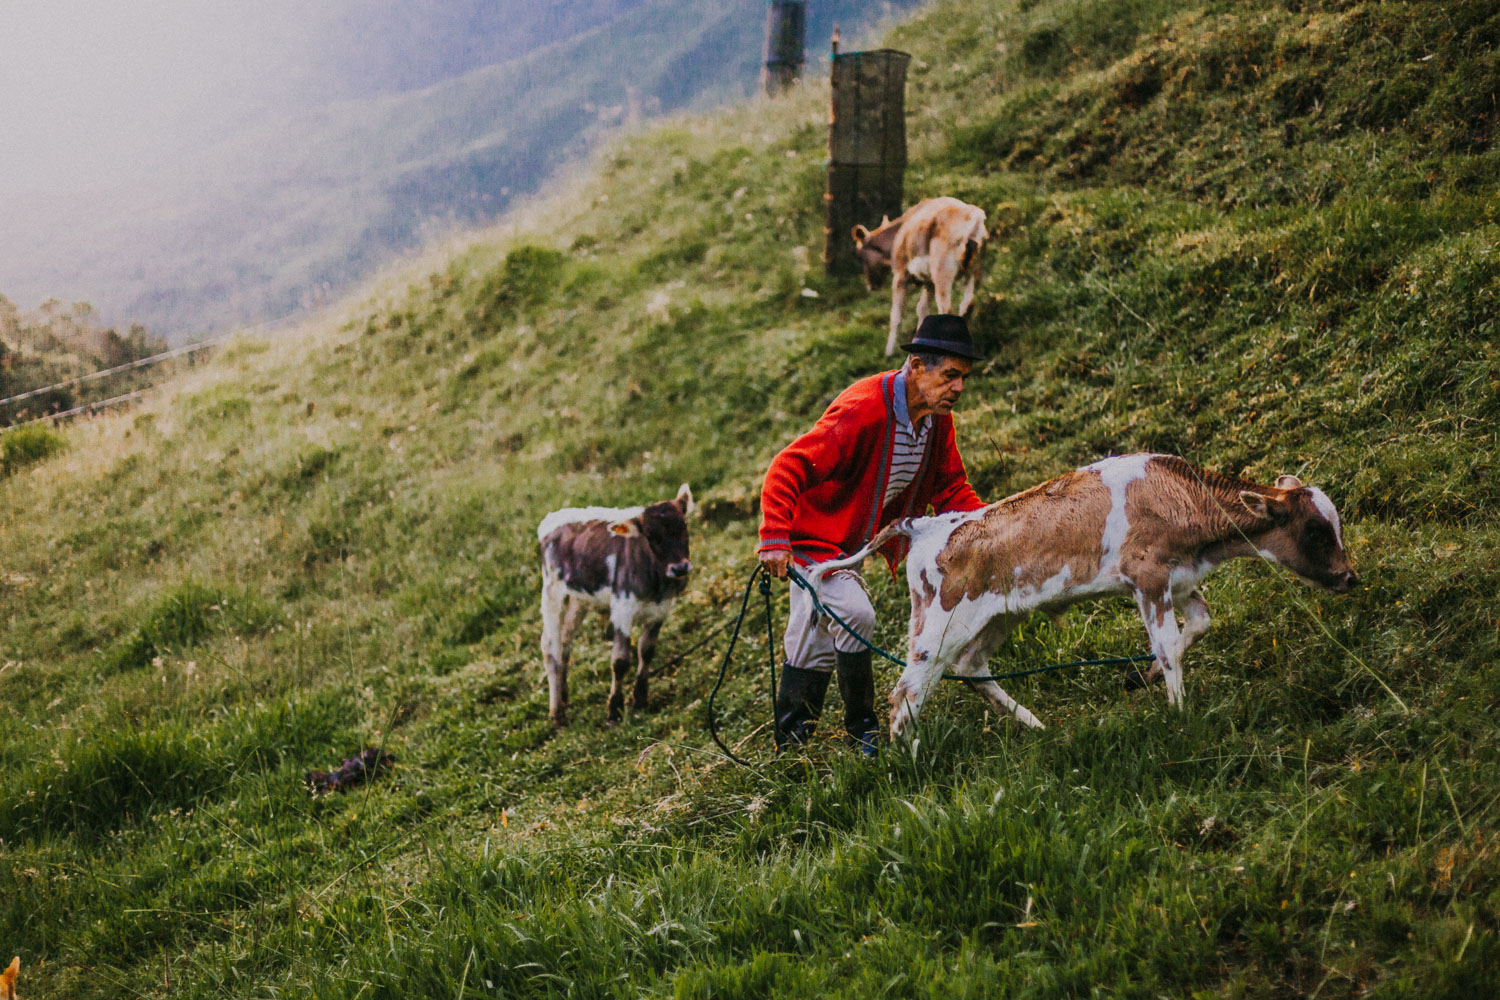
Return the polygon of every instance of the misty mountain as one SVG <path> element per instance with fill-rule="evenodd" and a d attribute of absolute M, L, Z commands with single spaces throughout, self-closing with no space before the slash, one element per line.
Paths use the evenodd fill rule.
<path fill-rule="evenodd" d="M 506 6 L 508 21 L 490 3 L 429 1 L 414 5 L 334 3 L 324 15 L 348 29 L 311 31 L 308 37 L 333 39 L 315 91 L 355 95 L 266 120 L 170 164 L 150 183 L 0 208 L 0 289 L 23 303 L 51 296 L 89 300 L 108 318 L 139 321 L 177 341 L 228 326 L 282 317 L 336 296 L 389 260 L 445 232 L 493 220 L 516 196 L 534 191 L 552 171 L 631 117 L 702 106 L 752 92 L 759 74 L 766 4 L 761 0 L 614 0 L 562 5 Z M 814 66 L 836 21 L 848 37 L 902 4 L 813 0 L 807 32 Z M 519 45 L 529 52 L 427 84 L 444 71 L 502 55 Z"/>
<path fill-rule="evenodd" d="M 486 66 L 517 59 L 541 47 L 570 39 L 643 5 L 646 0 L 574 0 L 541 4 L 528 0 L 333 0 L 318 7 L 314 21 L 301 33 L 313 58 L 299 61 L 310 67 L 303 81 L 306 95 L 345 100 L 421 89 Z"/>

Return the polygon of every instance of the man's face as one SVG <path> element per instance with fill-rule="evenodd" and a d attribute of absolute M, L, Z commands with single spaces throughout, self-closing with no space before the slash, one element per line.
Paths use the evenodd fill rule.
<path fill-rule="evenodd" d="M 948 415 L 963 392 L 965 379 L 971 372 L 974 363 L 966 359 L 950 357 L 941 359 L 940 363 L 931 367 L 926 366 L 921 359 L 913 357 L 907 384 L 914 388 L 919 407 L 941 415 Z"/>

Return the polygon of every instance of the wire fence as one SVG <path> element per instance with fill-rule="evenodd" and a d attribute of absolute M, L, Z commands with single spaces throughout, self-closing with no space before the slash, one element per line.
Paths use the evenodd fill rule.
<path fill-rule="evenodd" d="M 0 406 L 8 405 L 98 379 L 185 355 L 223 342 L 228 337 L 221 337 L 203 341 L 118 365 L 111 368 L 91 373 L 0 399 Z"/>
<path fill-rule="evenodd" d="M 49 420 L 55 420 L 67 417 L 90 412 L 106 407 L 131 401 L 146 394 L 150 389 L 141 389 L 122 395 L 103 400 L 96 401 L 67 410 L 43 415 L 39 417 L 17 422 L 8 426 L 18 427 Z"/>
<path fill-rule="evenodd" d="M 204 349 L 220 345 L 235 337 L 265 329 L 275 325 L 281 321 L 267 321 L 253 326 L 142 358 L 0 399 L 0 408 L 86 383 L 195 353 Z M 0 426 L 21 426 L 73 416 L 128 402 L 144 395 L 150 387 L 81 405 L 67 410 L 50 413 Z"/>

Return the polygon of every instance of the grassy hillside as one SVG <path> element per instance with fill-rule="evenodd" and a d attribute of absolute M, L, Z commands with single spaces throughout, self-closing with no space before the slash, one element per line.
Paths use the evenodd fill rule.
<path fill-rule="evenodd" d="M 295 314 L 337 298 L 390 262 L 457 228 L 492 222 L 516 197 L 532 192 L 560 166 L 588 150 L 625 121 L 744 96 L 756 86 L 763 51 L 764 3 L 756 1 L 652 0 L 549 46 L 415 91 L 326 103 L 264 122 L 230 139 L 165 166 L 151 184 L 0 204 L 0 272 L 10 293 L 27 297 L 63 294 L 89 299 L 110 315 L 131 316 L 172 338 Z M 814 4 L 807 29 L 813 58 L 824 51 L 832 22 L 867 31 L 884 13 L 911 6 L 911 0 L 891 3 L 838 0 Z"/>
<path fill-rule="evenodd" d="M 986 207 L 995 239 L 975 330 L 994 355 L 959 408 L 959 437 L 980 494 L 996 498 L 1109 452 L 1160 449 L 1263 481 L 1287 471 L 1325 488 L 1340 506 L 1363 590 L 1337 599 L 1250 563 L 1222 569 L 1205 588 L 1216 624 L 1187 657 L 1188 711 L 1169 712 L 1160 688 L 1126 695 L 1109 669 L 1049 675 L 1011 687 L 1050 727 L 1021 734 L 959 690 L 934 698 L 917 741 L 863 762 L 832 741 L 777 760 L 767 750 L 764 642 L 757 622 L 721 699 L 726 730 L 756 766 L 740 770 L 715 753 L 702 724 L 725 622 L 753 560 L 756 491 L 765 462 L 850 380 L 883 367 L 885 299 L 819 275 L 826 106 L 816 92 L 668 124 L 615 145 L 576 184 L 517 215 L 512 228 L 377 294 L 342 323 L 234 345 L 137 412 L 72 428 L 68 451 L 0 482 L 0 714 L 0 946 L 22 954 L 25 996 L 266 996 L 1482 996 L 1500 969 L 1496 703 L 1500 376 L 1496 331 L 1498 5 L 950 0 L 932 5 L 885 40 L 912 53 L 910 194 L 956 193 Z M 635 503 L 668 495 L 686 479 L 700 496 L 692 586 L 665 631 L 650 711 L 604 729 L 605 645 L 579 637 L 572 728 L 552 733 L 538 663 L 534 524 L 563 503 Z M 994 669 L 1143 647 L 1137 615 L 1123 603 L 1089 605 L 1021 629 Z M 344 797 L 309 799 L 300 775 L 378 743 L 400 758 L 394 774 Z M 872 571 L 884 645 L 899 645 L 905 593 Z"/>

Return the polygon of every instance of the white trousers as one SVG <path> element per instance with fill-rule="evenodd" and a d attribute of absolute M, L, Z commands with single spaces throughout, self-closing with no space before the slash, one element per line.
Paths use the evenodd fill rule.
<path fill-rule="evenodd" d="M 836 664 L 836 652 L 858 652 L 867 648 L 831 619 L 817 614 L 810 594 L 794 582 L 790 589 L 790 615 L 785 635 L 784 648 L 787 663 L 799 669 L 832 672 Z M 824 579 L 821 596 L 824 605 L 838 615 L 863 637 L 871 640 L 875 622 L 875 612 L 861 575 L 852 568 L 830 574 Z"/>

